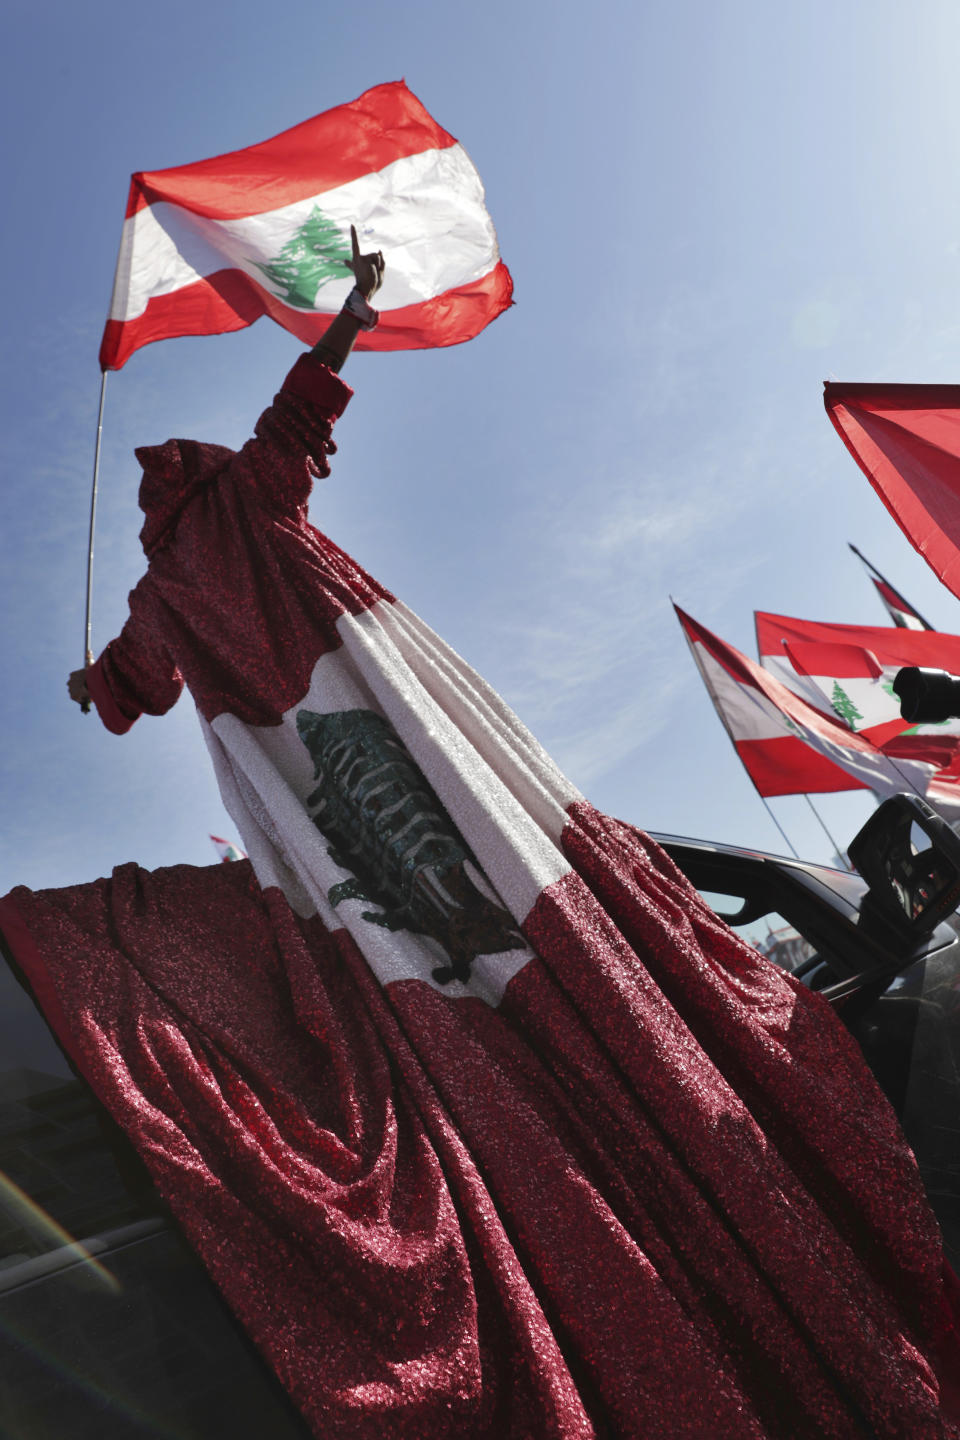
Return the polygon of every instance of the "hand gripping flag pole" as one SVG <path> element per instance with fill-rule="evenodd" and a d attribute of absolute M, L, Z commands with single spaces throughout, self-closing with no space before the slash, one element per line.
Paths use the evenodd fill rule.
<path fill-rule="evenodd" d="M 84 668 L 92 664 L 94 658 L 92 647 L 92 583 L 96 510 L 98 491 L 99 468 L 101 451 L 105 390 L 107 372 L 105 368 L 101 372 L 101 377 L 90 508 L 87 565 L 84 643 Z M 81 711 L 86 714 L 90 712 L 90 702 L 87 698 L 81 702 Z"/>

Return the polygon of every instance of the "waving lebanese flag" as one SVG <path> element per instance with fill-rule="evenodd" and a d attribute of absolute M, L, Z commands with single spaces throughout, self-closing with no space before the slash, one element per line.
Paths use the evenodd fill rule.
<path fill-rule="evenodd" d="M 952 765 L 960 755 L 960 720 L 911 727 L 900 716 L 900 702 L 893 690 L 893 681 L 901 666 L 915 666 L 944 669 L 960 674 L 960 637 L 927 630 L 823 623 L 757 611 L 755 616 L 758 650 L 762 666 L 793 692 L 825 714 L 838 717 L 865 738 L 889 753 L 941 765 Z"/>
<path fill-rule="evenodd" d="M 479 175 L 462 146 L 435 122 L 402 81 L 373 87 L 353 102 L 334 108 L 260 144 L 181 167 L 132 176 L 110 311 L 100 350 L 101 369 L 119 369 L 139 346 L 161 339 L 237 330 L 266 315 L 310 345 L 318 340 L 352 288 L 350 224 L 355 223 L 364 249 L 383 250 L 389 262 L 377 302 L 381 317 L 377 330 L 358 335 L 358 348 L 389 350 L 452 345 L 472 338 L 511 303 L 512 281 L 499 252 Z"/>
<path fill-rule="evenodd" d="M 859 558 L 866 569 L 878 595 L 889 615 L 892 622 L 896 627 L 917 630 L 930 630 L 934 629 L 919 613 L 890 583 L 852 543 L 848 542 L 850 550 Z"/>
<path fill-rule="evenodd" d="M 675 606 L 692 654 L 717 711 L 756 789 L 764 797 L 866 788 L 883 798 L 899 793 L 919 793 L 945 814 L 960 814 L 960 791 L 955 784 L 938 785 L 932 781 L 935 766 L 911 760 L 894 760 L 838 721 L 826 717 L 733 647 L 718 638 Z"/>
<path fill-rule="evenodd" d="M 872 651 L 850 643 L 823 643 L 796 641 L 783 641 L 784 652 L 797 675 L 808 678 L 816 688 L 820 697 L 818 708 L 824 713 L 836 716 L 854 732 L 862 735 L 880 748 L 910 728 L 900 715 L 899 702 L 892 688 L 892 681 L 897 672 L 895 668 L 886 671 Z"/>

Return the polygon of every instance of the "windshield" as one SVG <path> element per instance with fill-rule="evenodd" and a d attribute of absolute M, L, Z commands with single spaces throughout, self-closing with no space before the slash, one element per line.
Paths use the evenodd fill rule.
<path fill-rule="evenodd" d="M 152 1188 L 129 1144 L 95 1102 L 86 1085 L 75 1076 L 32 1001 L 7 964 L 0 960 L 0 1249 L 0 1276 L 30 1260 L 104 1231 L 124 1227 L 152 1212 Z"/>

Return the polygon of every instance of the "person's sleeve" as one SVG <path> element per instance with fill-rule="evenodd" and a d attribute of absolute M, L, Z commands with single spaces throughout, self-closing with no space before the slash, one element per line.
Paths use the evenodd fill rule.
<path fill-rule="evenodd" d="M 332 428 L 352 396 L 353 390 L 309 351 L 296 362 L 271 406 L 261 416 L 255 428 L 255 437 L 244 446 L 238 457 L 239 470 L 254 487 L 261 503 L 283 513 L 292 513 L 306 504 L 314 479 L 329 474 L 328 454 L 335 450 L 331 437 Z"/>
<path fill-rule="evenodd" d="M 146 617 L 139 613 L 136 590 L 131 595 L 131 614 L 117 638 L 110 642 L 99 658 L 87 671 L 88 690 L 103 723 L 113 734 L 124 734 L 142 714 L 160 715 L 169 710 L 180 696 L 184 682 L 179 670 L 163 646 L 154 635 Z"/>

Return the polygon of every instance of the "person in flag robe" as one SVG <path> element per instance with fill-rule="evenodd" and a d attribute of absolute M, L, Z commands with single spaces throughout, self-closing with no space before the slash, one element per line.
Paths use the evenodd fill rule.
<path fill-rule="evenodd" d="M 73 699 L 92 698 L 106 727 L 120 735 L 142 714 L 161 715 L 189 686 L 223 794 L 251 863 L 145 874 L 130 866 L 78 893 L 14 891 L 0 906 L 0 924 L 90 1081 L 132 1137 L 195 1247 L 318 1435 L 556 1437 L 655 1434 L 662 1437 L 955 1436 L 939 1384 L 955 1359 L 956 1315 L 936 1224 L 897 1121 L 829 1007 L 738 939 L 643 832 L 594 810 L 491 688 L 416 616 L 306 519 L 312 480 L 328 473 L 332 427 L 352 394 L 337 374 L 381 280 L 382 256 L 359 256 L 354 233 L 356 291 L 319 346 L 299 359 L 241 451 L 177 439 L 139 452 L 147 572 L 130 596 L 130 618 L 94 665 L 69 679 Z"/>

